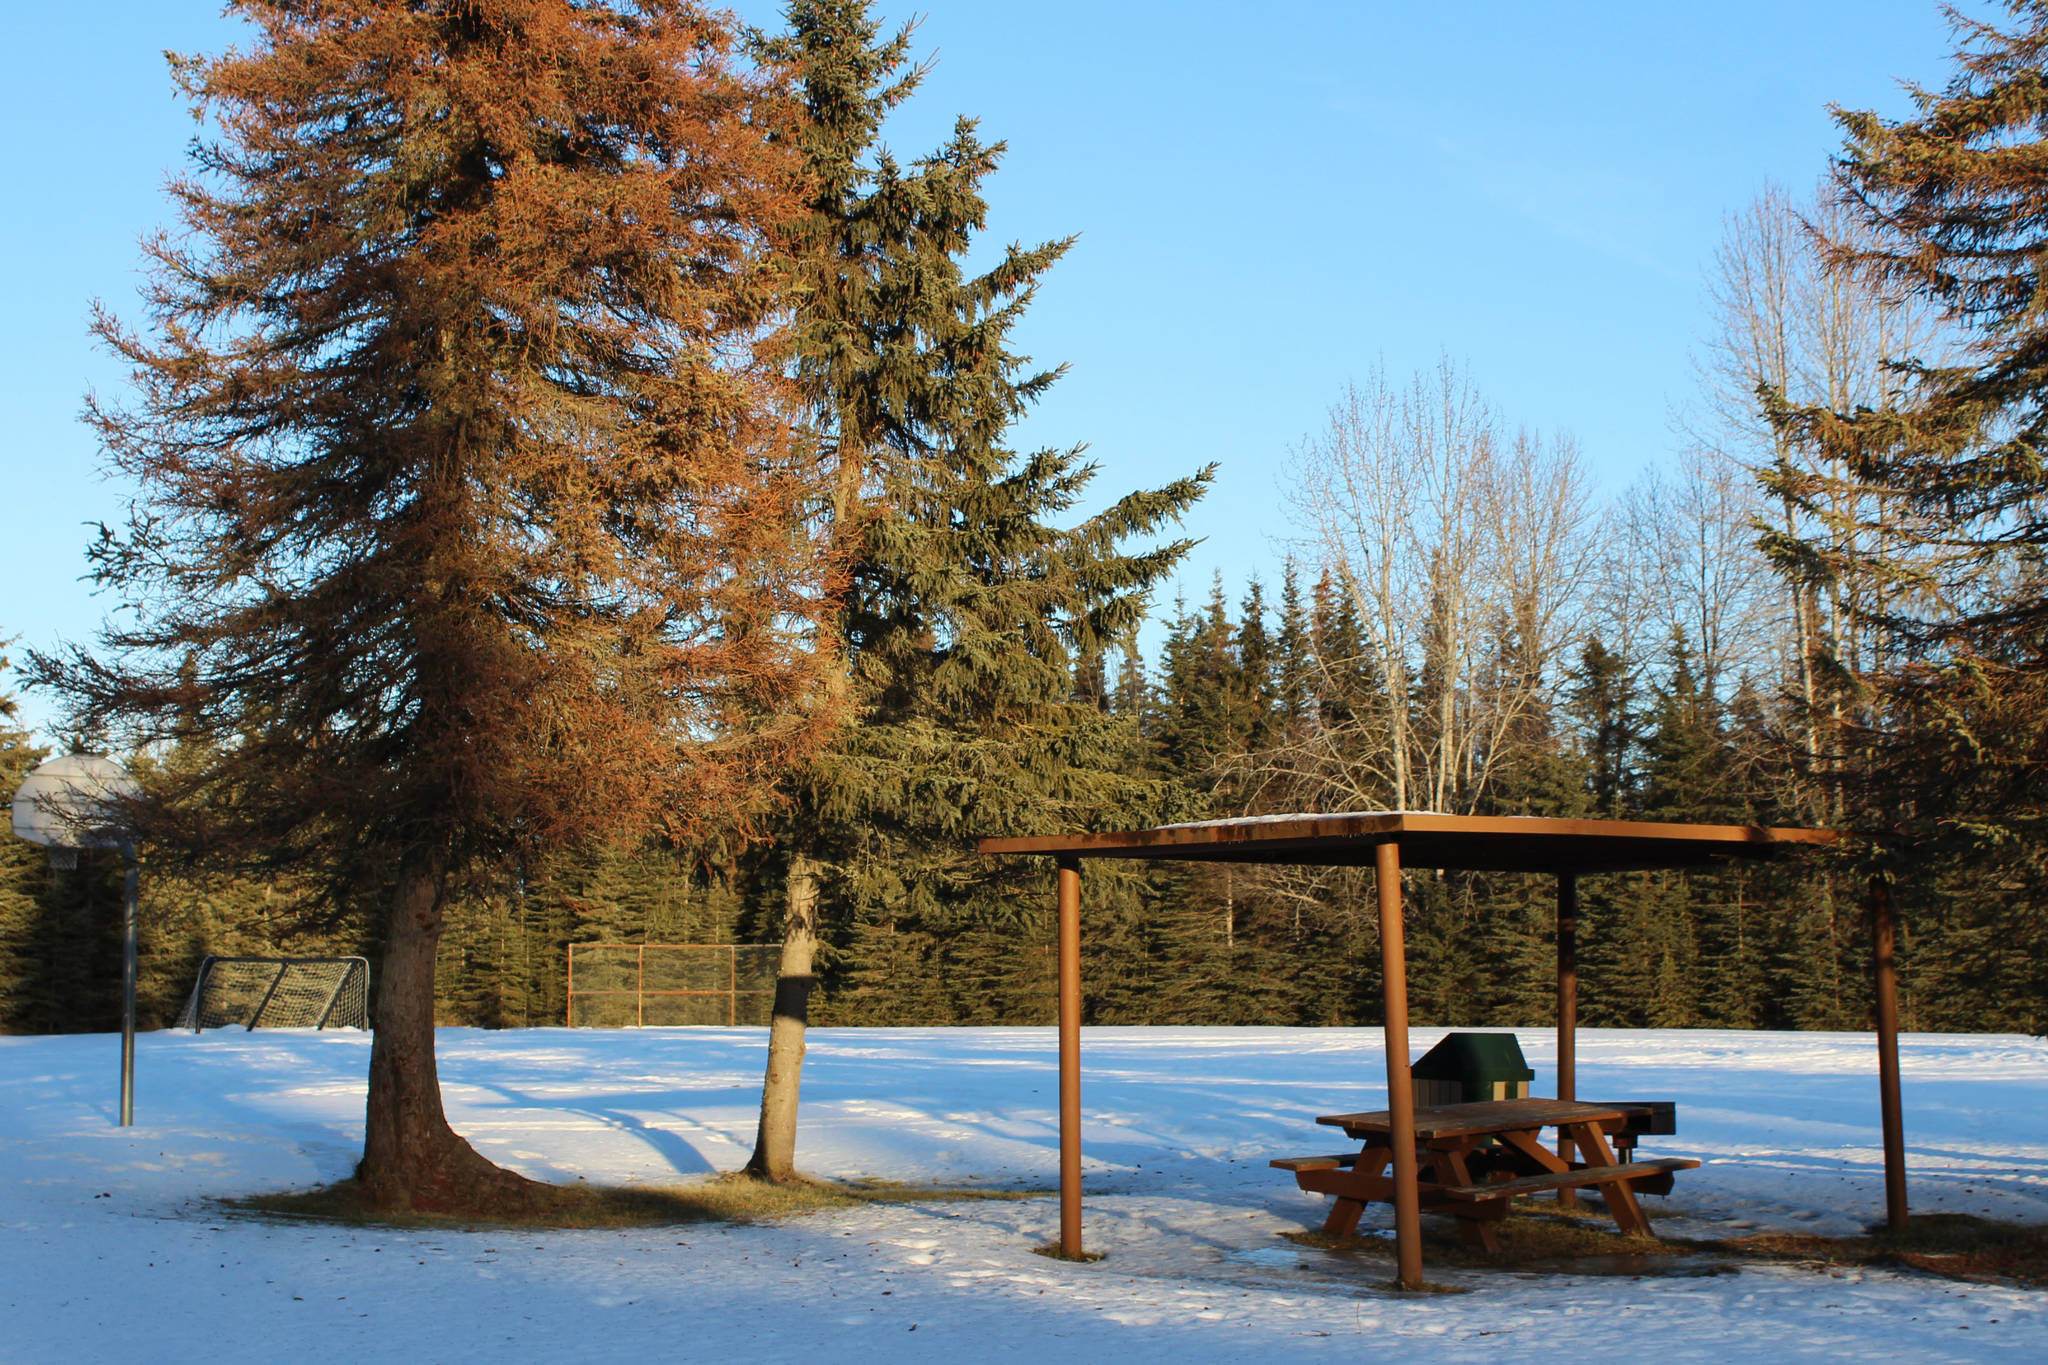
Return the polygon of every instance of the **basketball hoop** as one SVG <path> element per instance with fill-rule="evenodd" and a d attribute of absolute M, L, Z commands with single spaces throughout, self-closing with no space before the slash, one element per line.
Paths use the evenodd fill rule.
<path fill-rule="evenodd" d="M 130 843 L 121 819 L 120 805 L 140 797 L 140 787 L 120 764 L 101 755 L 77 754 L 52 759 L 29 772 L 14 795 L 11 806 L 12 829 L 17 838 L 52 850 L 54 867 L 58 850 L 70 853 L 69 868 L 76 868 L 76 851 L 85 848 L 124 848 Z"/>
<path fill-rule="evenodd" d="M 120 850 L 125 860 L 123 993 L 120 1124 L 132 1125 L 139 867 L 134 840 L 126 825 L 124 806 L 140 798 L 142 789 L 121 765 L 101 755 L 74 754 L 50 760 L 31 771 L 14 794 L 11 805 L 11 826 L 17 838 L 46 848 L 52 868 L 60 872 L 76 871 L 81 848 L 111 848 Z"/>

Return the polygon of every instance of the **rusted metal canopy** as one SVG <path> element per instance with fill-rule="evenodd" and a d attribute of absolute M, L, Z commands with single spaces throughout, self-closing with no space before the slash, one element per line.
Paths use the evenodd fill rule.
<path fill-rule="evenodd" d="M 1411 1289 L 1423 1286 L 1415 1117 L 1408 1055 L 1406 974 L 1401 885 L 1403 867 L 1555 874 L 1558 884 L 1559 1014 L 1558 1100 L 1575 1100 L 1576 962 L 1576 877 L 1580 873 L 1705 866 L 1730 858 L 1757 860 L 1840 841 L 1839 832 L 1823 830 L 1514 817 L 1473 817 L 1409 811 L 1369 811 L 1334 814 L 1285 814 L 1183 824 L 1125 832 L 982 839 L 983 854 L 1052 856 L 1058 859 L 1061 1249 L 1068 1257 L 1081 1257 L 1081 859 L 1128 858 L 1258 863 L 1375 866 L 1379 909 L 1398 1281 Z M 1879 932 L 1880 1066 L 1885 1128 L 1888 1207 L 1895 1227 L 1905 1219 L 1903 1143 L 1896 1088 L 1896 1026 L 1886 1022 L 1891 976 L 1889 930 Z M 1325 1228 L 1347 1233 L 1357 1221 L 1340 1200 Z M 1569 1162 L 1582 1134 L 1560 1140 L 1560 1158 Z M 1613 1158 L 1590 1147 L 1592 1165 L 1611 1167 Z"/>
<path fill-rule="evenodd" d="M 1766 860 L 1794 848 L 1836 843 L 1840 834 L 1832 830 L 1518 817 L 1482 817 L 1408 811 L 1369 811 L 1334 814 L 1285 814 L 1191 823 L 1124 832 L 982 839 L 978 848 L 984 854 L 1025 854 L 1310 865 L 1370 865 L 1379 844 L 1397 843 L 1404 867 L 1453 870 L 1579 873 L 1702 866 L 1728 858 Z"/>

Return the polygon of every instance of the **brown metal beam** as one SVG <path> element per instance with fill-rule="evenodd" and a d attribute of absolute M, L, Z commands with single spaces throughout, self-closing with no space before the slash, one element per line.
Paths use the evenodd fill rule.
<path fill-rule="evenodd" d="M 1887 1225 L 1894 1230 L 1904 1229 L 1908 1216 L 1908 1208 L 1898 1050 L 1899 1025 L 1895 955 L 1895 925 L 1889 887 L 1881 875 L 1874 875 L 1869 882 L 1869 907 L 1874 957 L 1876 1026 L 1879 1056 L 1880 1092 L 1884 1152 Z"/>
<path fill-rule="evenodd" d="M 1059 858 L 1057 876 L 1059 1001 L 1058 1012 L 1060 1140 L 1060 1246 L 1062 1255 L 1076 1260 L 1083 1255 L 1081 1212 L 1080 1021 L 1081 1017 L 1080 954 L 1080 860 L 1067 856 Z"/>
<path fill-rule="evenodd" d="M 1384 983 L 1386 1068 L 1388 1081 L 1389 1143 L 1392 1150 L 1397 1249 L 1397 1282 L 1405 1289 L 1420 1289 L 1423 1285 L 1417 1157 L 1412 1079 L 1410 1070 L 1400 851 L 1397 842 L 1382 842 L 1376 850 L 1376 873 Z"/>
<path fill-rule="evenodd" d="M 1363 866 L 1388 835 L 1400 840 L 1402 863 L 1413 868 L 1548 872 L 1709 865 L 1727 857 L 1771 858 L 1798 846 L 1834 843 L 1841 837 L 1834 831 L 1547 818 L 1454 816 L 1421 812 L 1373 812 L 1338 815 L 1301 814 L 1206 822 L 1127 831 L 982 839 L 978 848 L 985 854 L 1049 854 Z"/>

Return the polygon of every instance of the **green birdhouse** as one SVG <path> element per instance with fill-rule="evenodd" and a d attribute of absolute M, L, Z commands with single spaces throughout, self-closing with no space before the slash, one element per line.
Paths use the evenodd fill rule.
<path fill-rule="evenodd" d="M 1425 1106 L 1528 1097 L 1534 1072 L 1526 1063 L 1514 1033 L 1455 1032 L 1447 1035 L 1411 1067 L 1415 1105 Z"/>

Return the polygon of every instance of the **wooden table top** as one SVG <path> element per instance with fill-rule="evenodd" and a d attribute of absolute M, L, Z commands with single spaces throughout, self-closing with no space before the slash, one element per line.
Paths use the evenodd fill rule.
<path fill-rule="evenodd" d="M 1534 1097 L 1422 1107 L 1415 1109 L 1415 1136 L 1423 1140 L 1579 1123 L 1618 1124 L 1625 1118 L 1623 1111 L 1612 1106 Z M 1317 1123 L 1340 1127 L 1353 1136 L 1383 1136 L 1390 1130 L 1391 1112 L 1384 1110 L 1318 1117 Z"/>

